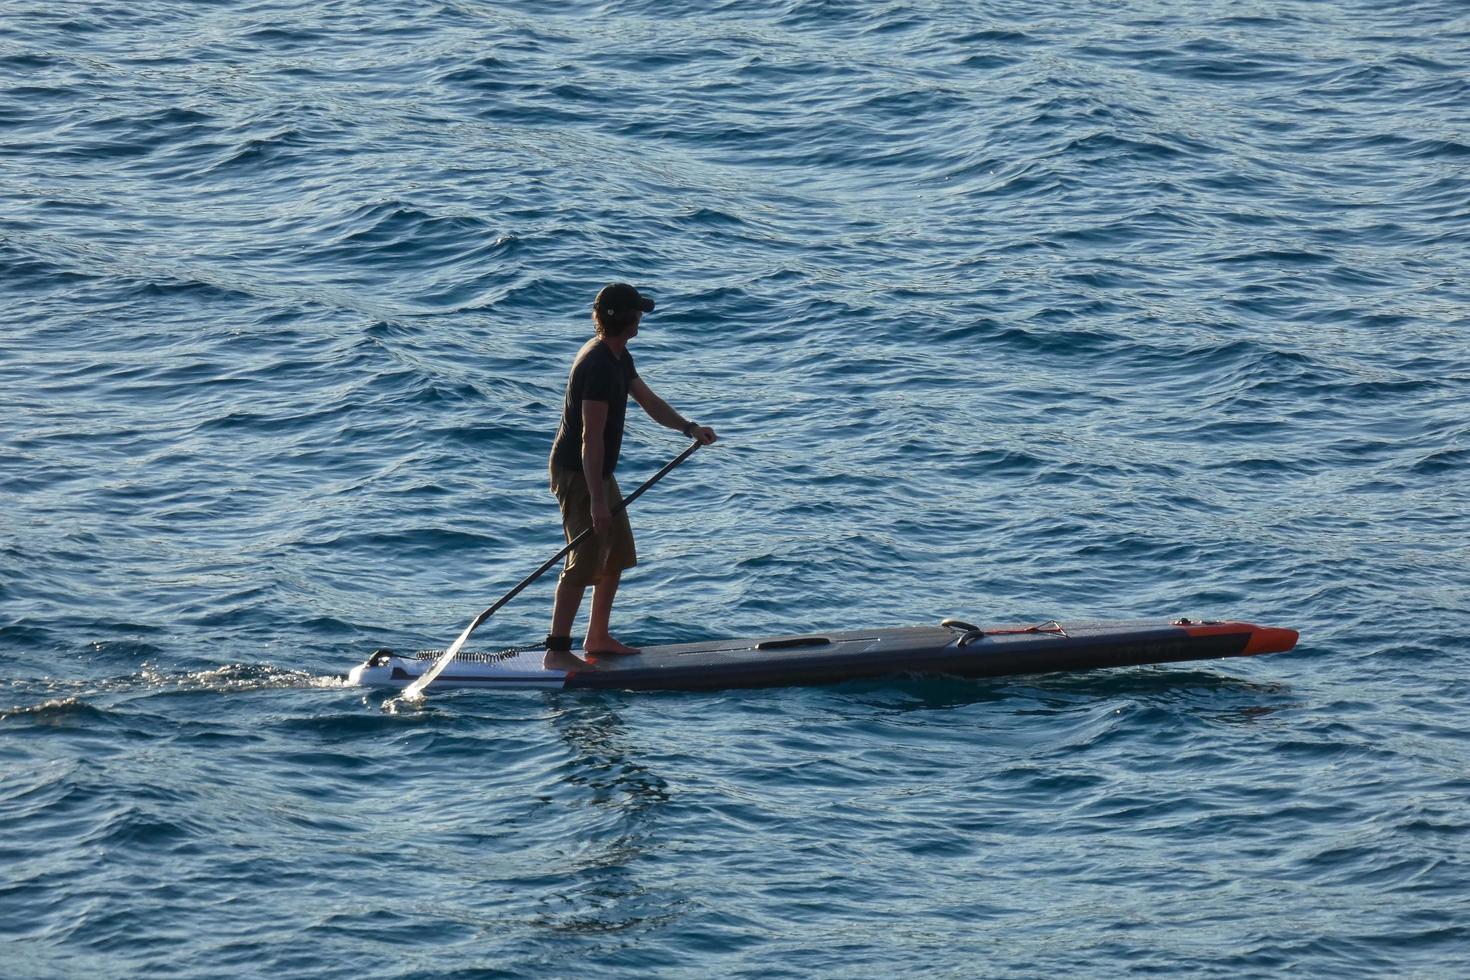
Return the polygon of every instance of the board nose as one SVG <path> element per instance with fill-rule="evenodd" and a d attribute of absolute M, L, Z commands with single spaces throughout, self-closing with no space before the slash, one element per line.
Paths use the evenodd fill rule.
<path fill-rule="evenodd" d="M 1287 628 L 1253 626 L 1251 638 L 1243 651 L 1245 655 L 1254 655 L 1289 651 L 1296 645 L 1299 635 L 1298 631 Z"/>

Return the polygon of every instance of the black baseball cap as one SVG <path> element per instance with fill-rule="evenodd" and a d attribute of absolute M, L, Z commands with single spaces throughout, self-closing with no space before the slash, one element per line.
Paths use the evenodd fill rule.
<path fill-rule="evenodd" d="M 656 306 L 654 300 L 643 295 L 634 287 L 626 283 L 613 283 L 602 287 L 595 300 L 594 307 L 601 317 L 614 321 L 620 321 L 636 310 L 640 310 L 644 313 L 652 312 Z"/>

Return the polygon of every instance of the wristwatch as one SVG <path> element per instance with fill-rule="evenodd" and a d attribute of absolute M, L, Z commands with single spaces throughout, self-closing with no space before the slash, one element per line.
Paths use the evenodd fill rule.
<path fill-rule="evenodd" d="M 692 438 L 695 431 L 699 428 L 698 424 L 692 421 L 686 421 L 686 422 L 681 432 L 686 436 Z"/>

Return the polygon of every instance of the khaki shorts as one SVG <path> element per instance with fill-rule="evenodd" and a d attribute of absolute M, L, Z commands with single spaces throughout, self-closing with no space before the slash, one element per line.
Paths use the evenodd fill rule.
<path fill-rule="evenodd" d="M 635 544 L 627 514 L 624 510 L 613 515 L 611 529 L 603 535 L 591 535 L 568 554 L 561 576 L 562 581 L 583 586 L 591 585 L 608 572 L 620 572 L 637 564 Z M 584 473 L 579 470 L 569 470 L 553 464 L 549 467 L 550 487 L 560 506 L 565 536 L 568 542 L 591 525 L 591 499 Z M 611 509 L 623 500 L 615 478 L 607 477 L 604 482 L 606 502 Z"/>

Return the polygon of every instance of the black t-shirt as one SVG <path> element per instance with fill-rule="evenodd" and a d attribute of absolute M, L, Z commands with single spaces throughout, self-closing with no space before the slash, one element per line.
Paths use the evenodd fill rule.
<path fill-rule="evenodd" d="M 593 338 L 580 350 L 572 366 L 567 383 L 562 420 L 552 449 L 551 463 L 566 469 L 582 470 L 583 399 L 608 402 L 608 410 L 604 433 L 603 476 L 612 475 L 618 459 L 624 428 L 627 399 L 632 381 L 637 377 L 632 354 L 625 349 L 619 358 L 598 338 Z"/>

